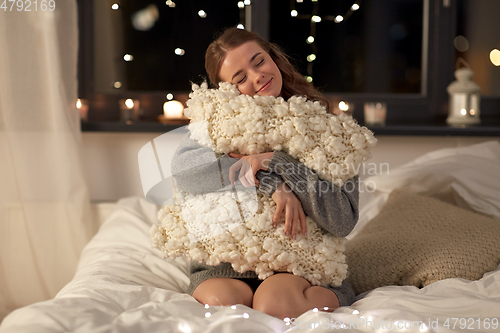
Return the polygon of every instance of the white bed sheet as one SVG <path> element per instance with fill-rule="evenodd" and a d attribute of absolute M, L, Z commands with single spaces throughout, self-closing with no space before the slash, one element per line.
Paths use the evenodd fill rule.
<path fill-rule="evenodd" d="M 0 327 L 0 333 L 47 332 L 194 332 L 286 332 L 296 330 L 308 332 L 450 332 L 459 331 L 465 320 L 465 332 L 500 332 L 500 325 L 493 329 L 492 319 L 500 320 L 500 267 L 477 281 L 454 279 L 443 280 L 423 288 L 393 286 L 378 288 L 366 294 L 351 306 L 339 308 L 333 313 L 309 311 L 288 325 L 283 321 L 266 315 L 244 306 L 206 308 L 184 292 L 189 282 L 187 273 L 188 265 L 184 259 L 165 260 L 150 246 L 148 231 L 151 224 L 156 222 L 157 207 L 136 196 L 119 200 L 116 209 L 83 251 L 75 277 L 54 299 L 34 304 L 17 310 L 7 316 Z M 500 199 L 492 195 L 500 193 L 497 169 L 500 164 L 500 145 L 496 142 L 456 150 L 445 150 L 429 154 L 397 170 L 391 170 L 389 177 L 373 176 L 377 190 L 370 194 L 375 199 L 364 210 L 360 220 L 377 213 L 387 193 L 395 188 L 406 186 L 420 193 L 439 196 L 458 203 L 494 216 L 500 206 Z M 457 169 L 449 170 L 450 166 L 456 166 L 457 160 L 464 161 Z M 481 150 L 483 154 L 479 164 L 475 158 Z"/>

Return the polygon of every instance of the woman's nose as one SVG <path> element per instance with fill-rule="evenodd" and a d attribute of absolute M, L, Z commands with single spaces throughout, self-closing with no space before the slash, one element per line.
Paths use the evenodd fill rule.
<path fill-rule="evenodd" d="M 254 79 L 253 77 L 254 82 L 258 84 L 262 83 L 264 76 L 262 73 L 255 72 L 254 75 Z"/>

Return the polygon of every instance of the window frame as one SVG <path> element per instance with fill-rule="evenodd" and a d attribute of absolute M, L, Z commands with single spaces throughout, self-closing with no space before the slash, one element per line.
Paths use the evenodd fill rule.
<path fill-rule="evenodd" d="M 333 102 L 341 100 L 345 100 L 355 105 L 353 116 L 361 123 L 364 123 L 363 106 L 364 102 L 382 102 L 387 104 L 387 115 L 386 126 L 399 125 L 427 126 L 432 125 L 444 125 L 448 110 L 448 95 L 445 88 L 454 80 L 455 60 L 455 50 L 448 45 L 453 45 L 453 40 L 456 30 L 458 5 L 456 0 L 424 0 L 423 67 L 422 73 L 423 77 L 422 92 L 418 94 L 379 94 L 357 93 L 325 93 L 326 97 Z M 114 94 L 101 94 L 94 91 L 94 77 L 93 12 L 94 8 L 93 1 L 77 0 L 78 6 L 79 31 L 78 74 L 78 97 L 90 100 L 89 122 L 102 122 L 117 121 L 119 116 L 118 100 L 125 94 L 130 98 L 138 98 L 146 101 L 145 120 L 152 120 L 161 112 L 166 92 L 129 92 L 121 91 Z M 270 0 L 253 0 L 246 17 L 251 19 L 251 24 L 253 31 L 259 33 L 264 39 L 269 39 L 269 32 Z M 481 96 L 481 119 L 494 119 L 497 123 L 499 116 L 496 110 L 500 109 L 500 97 Z M 189 91 L 184 92 L 174 92 L 187 97 Z"/>

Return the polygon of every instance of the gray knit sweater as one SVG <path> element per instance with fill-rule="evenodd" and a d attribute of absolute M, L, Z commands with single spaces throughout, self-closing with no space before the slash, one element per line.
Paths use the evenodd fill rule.
<path fill-rule="evenodd" d="M 271 160 L 267 171 L 259 170 L 255 176 L 259 181 L 258 191 L 272 196 L 282 179 L 287 184 L 301 202 L 304 212 L 318 225 L 337 237 L 346 237 L 354 227 L 358 219 L 358 204 L 359 196 L 357 176 L 347 182 L 340 188 L 325 180 L 321 180 L 317 174 L 295 159 L 282 151 L 275 151 Z M 191 139 L 188 133 L 182 140 L 172 160 L 171 170 L 178 188 L 190 193 L 199 194 L 228 189 L 229 179 L 229 167 L 238 160 L 225 155 L 219 157 L 209 148 L 203 146 Z"/>
<path fill-rule="evenodd" d="M 282 151 L 275 151 L 266 171 L 259 170 L 255 176 L 259 181 L 257 191 L 271 196 L 282 180 L 286 183 L 301 202 L 305 214 L 313 220 L 316 224 L 337 237 L 346 237 L 354 227 L 358 219 L 358 207 L 359 193 L 357 176 L 346 182 L 342 187 L 338 187 L 325 180 L 321 180 L 317 174 L 289 155 Z M 211 149 L 203 146 L 191 139 L 189 132 L 182 140 L 172 160 L 171 170 L 178 188 L 189 193 L 198 194 L 226 190 L 230 189 L 229 172 L 229 167 L 238 160 L 227 155 L 218 155 Z M 223 264 L 210 271 L 206 264 L 192 263 L 191 270 L 191 282 L 189 290 L 190 295 L 200 283 L 212 277 L 247 278 L 256 278 L 255 272 L 236 273 L 229 265 Z M 350 305 L 354 300 L 354 293 L 349 285 L 345 281 L 341 287 L 328 288 L 336 293 L 341 305 Z M 242 186 L 239 180 L 235 186 Z"/>

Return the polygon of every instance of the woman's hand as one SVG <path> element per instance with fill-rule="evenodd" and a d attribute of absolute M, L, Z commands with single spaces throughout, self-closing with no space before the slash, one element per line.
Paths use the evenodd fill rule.
<path fill-rule="evenodd" d="M 229 168 L 229 178 L 233 186 L 235 185 L 235 177 L 236 171 L 240 170 L 239 179 L 245 187 L 255 186 L 259 183 L 255 176 L 256 173 L 260 170 L 267 170 L 270 161 L 274 153 L 275 152 L 270 152 L 266 153 L 257 154 L 249 155 L 244 155 L 232 153 L 229 154 L 229 156 L 240 159 Z"/>
<path fill-rule="evenodd" d="M 297 227 L 300 223 L 302 234 L 307 237 L 306 215 L 303 210 L 301 202 L 286 184 L 282 181 L 271 197 L 276 204 L 276 210 L 273 219 L 273 225 L 275 228 L 284 210 L 285 212 L 285 224 L 284 231 L 287 236 L 291 235 L 293 239 L 296 239 Z"/>

